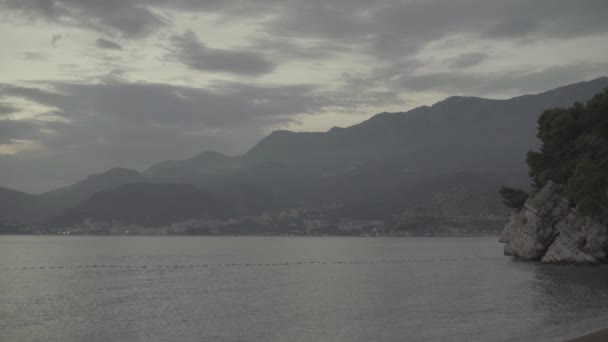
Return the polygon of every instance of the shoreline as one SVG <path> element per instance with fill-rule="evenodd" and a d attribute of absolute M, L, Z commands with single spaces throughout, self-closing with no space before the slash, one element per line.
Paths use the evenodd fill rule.
<path fill-rule="evenodd" d="M 597 330 L 594 331 L 581 336 L 565 340 L 562 342 L 603 342 L 608 341 L 608 328 Z"/>
<path fill-rule="evenodd" d="M 0 237 L 5 236 L 60 236 L 64 237 L 69 236 L 98 236 L 103 237 L 107 236 L 122 237 L 342 237 L 365 238 L 499 238 L 501 234 L 481 234 L 459 235 L 413 235 L 409 236 L 405 235 L 351 235 L 347 234 L 343 235 L 334 234 L 330 235 L 280 234 L 58 234 L 52 233 L 10 234 L 0 234 Z"/>

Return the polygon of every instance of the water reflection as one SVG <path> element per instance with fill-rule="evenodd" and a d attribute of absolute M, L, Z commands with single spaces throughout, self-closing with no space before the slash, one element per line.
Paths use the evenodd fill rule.
<path fill-rule="evenodd" d="M 534 307 L 535 311 L 541 314 L 545 324 L 549 327 L 553 326 L 556 331 L 552 334 L 556 336 L 575 336 L 583 332 L 604 327 L 608 322 L 608 266 L 563 266 L 534 264 Z M 570 322 L 566 326 L 564 322 Z"/>
<path fill-rule="evenodd" d="M 608 267 L 584 268 L 562 267 L 516 262 L 502 256 L 502 249 L 495 239 L 458 239 L 240 238 L 158 238 L 84 237 L 77 238 L 9 237 L 0 240 L 0 340 L 125 341 L 208 340 L 289 341 L 391 341 L 400 340 L 423 341 L 514 341 L 525 340 L 544 341 L 594 328 L 608 311 Z M 341 261 L 368 261 L 372 260 L 404 260 L 399 263 L 345 263 Z M 207 267 L 157 267 L 161 265 L 201 265 L 215 265 Z M 341 262 L 300 263 L 305 260 Z"/>

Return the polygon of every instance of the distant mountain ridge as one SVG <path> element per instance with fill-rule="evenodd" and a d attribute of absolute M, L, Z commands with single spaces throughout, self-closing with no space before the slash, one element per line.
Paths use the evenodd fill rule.
<path fill-rule="evenodd" d="M 333 128 L 326 132 L 306 132 L 276 131 L 264 138 L 243 155 L 232 157 L 211 151 L 203 152 L 189 159 L 162 161 L 142 171 L 116 168 L 90 176 L 70 186 L 35 196 L 0 188 L 0 221 L 41 222 L 60 217 L 82 218 L 85 213 L 94 213 L 93 206 L 110 202 L 111 196 L 123 196 L 131 184 L 138 184 L 139 191 L 128 194 L 131 202 L 145 201 L 143 188 L 154 187 L 151 193 L 160 198 L 163 188 L 168 194 L 178 191 L 175 184 L 197 187 L 216 200 L 235 208 L 233 215 L 251 214 L 267 210 L 312 206 L 330 202 L 355 203 L 359 206 L 395 199 L 395 210 L 420 200 L 430 204 L 435 192 L 446 198 L 468 191 L 450 191 L 462 185 L 473 189 L 471 181 L 477 173 L 488 189 L 499 183 L 527 182 L 525 162 L 521 156 L 540 145 L 536 136 L 536 122 L 543 109 L 568 106 L 577 101 L 585 101 L 608 86 L 608 77 L 603 77 L 590 81 L 577 83 L 534 95 L 526 95 L 504 100 L 452 96 L 431 106 L 418 107 L 407 112 L 378 114 L 358 124 L 343 128 Z M 486 190 L 474 189 L 471 197 L 487 200 L 491 195 Z M 432 194 L 421 195 L 420 184 L 427 184 Z M 471 203 L 469 212 L 485 206 Z M 113 207 L 117 217 L 123 215 L 119 207 Z M 174 184 L 165 188 L 154 186 L 161 183 Z M 466 177 L 449 177 L 450 174 L 466 174 Z M 117 198 L 117 203 L 127 203 Z M 396 189 L 402 193 L 395 196 Z M 208 212 L 221 213 L 215 209 Z"/>
<path fill-rule="evenodd" d="M 69 207 L 78 203 L 86 199 L 96 193 L 100 191 L 120 186 L 126 184 L 141 182 L 147 181 L 145 177 L 137 171 L 120 167 L 116 167 L 105 172 L 93 174 L 82 180 L 70 186 L 60 188 L 41 194 L 41 197 L 51 200 L 60 201 L 64 207 Z"/>
<path fill-rule="evenodd" d="M 28 223 L 33 221 L 37 221 L 52 214 L 54 212 L 48 202 L 38 196 L 0 187 L 0 222 L 13 223 Z"/>
<path fill-rule="evenodd" d="M 153 165 L 144 171 L 145 175 L 150 178 L 158 179 L 182 177 L 199 174 L 218 174 L 231 172 L 237 170 L 239 166 L 238 160 L 215 151 L 206 151 L 188 159 L 179 161 L 177 160 L 164 161 Z"/>
<path fill-rule="evenodd" d="M 164 225 L 186 219 L 200 219 L 210 217 L 224 217 L 231 212 L 230 207 L 210 194 L 197 187 L 184 184 L 138 183 L 133 183 L 98 192 L 73 208 L 67 210 L 50 221 L 55 225 L 64 225 L 81 223 L 84 217 L 96 221 L 120 221 L 127 224 L 134 224 L 146 226 Z"/>
<path fill-rule="evenodd" d="M 346 128 L 332 129 L 327 132 L 294 132 L 281 130 L 271 133 L 242 156 L 230 157 L 214 152 L 206 152 L 191 159 L 171 162 L 171 168 L 175 174 L 195 174 L 202 169 L 207 174 L 221 173 L 263 162 L 273 162 L 304 167 L 331 168 L 347 167 L 353 164 L 390 158 L 409 166 L 461 170 L 466 170 L 475 167 L 479 170 L 501 171 L 514 165 L 524 166 L 521 155 L 538 144 L 535 134 L 536 120 L 545 108 L 568 106 L 576 101 L 585 101 L 608 86 L 608 76 L 562 87 L 535 95 L 524 95 L 505 100 L 497 100 L 474 97 L 452 96 L 431 106 L 418 107 L 407 112 L 391 113 L 380 113 L 365 121 Z M 151 167 L 144 173 L 153 175 L 155 170 L 166 166 L 168 162 L 162 162 Z"/>

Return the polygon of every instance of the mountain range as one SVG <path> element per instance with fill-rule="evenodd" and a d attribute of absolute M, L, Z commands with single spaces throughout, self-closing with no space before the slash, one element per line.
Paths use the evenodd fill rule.
<path fill-rule="evenodd" d="M 496 191 L 502 184 L 524 185 L 528 182 L 525 161 L 526 151 L 540 147 L 536 135 L 537 119 L 544 109 L 568 106 L 577 101 L 584 102 L 608 86 L 608 77 L 569 85 L 538 94 L 521 96 L 504 100 L 454 96 L 430 106 L 423 106 L 406 112 L 378 114 L 363 122 L 346 128 L 333 128 L 326 132 L 303 133 L 280 130 L 271 133 L 243 155 L 232 157 L 208 150 L 188 159 L 163 161 L 141 171 L 118 168 L 91 175 L 72 185 L 36 195 L 0 188 L 0 222 L 68 224 L 91 218 L 106 220 L 115 219 L 154 225 L 190 218 L 240 216 L 299 207 L 317 207 L 332 203 L 341 203 L 340 215 L 372 218 L 376 216 L 395 214 L 414 206 L 431 206 L 456 215 L 478 215 L 500 213 L 502 209 Z"/>

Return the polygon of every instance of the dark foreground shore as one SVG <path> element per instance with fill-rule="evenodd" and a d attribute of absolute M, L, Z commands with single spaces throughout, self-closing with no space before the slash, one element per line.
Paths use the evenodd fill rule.
<path fill-rule="evenodd" d="M 583 336 L 572 339 L 570 339 L 563 342 L 607 342 L 608 340 L 608 329 L 603 329 Z"/>

